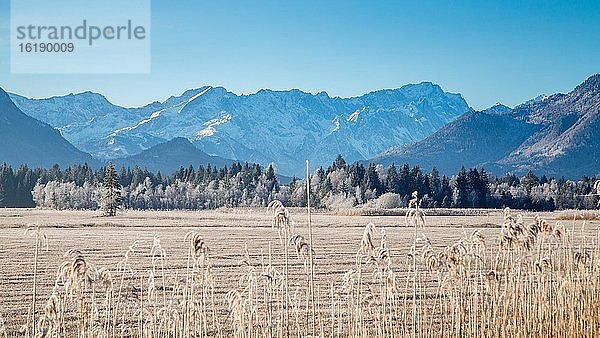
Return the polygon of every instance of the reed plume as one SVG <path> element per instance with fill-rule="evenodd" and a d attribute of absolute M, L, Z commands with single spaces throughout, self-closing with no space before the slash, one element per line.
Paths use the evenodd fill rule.
<path fill-rule="evenodd" d="M 190 231 L 185 235 L 185 240 L 190 240 L 190 246 L 189 248 L 191 256 L 202 261 L 208 258 L 209 249 L 202 236 L 194 231 Z"/>
<path fill-rule="evenodd" d="M 273 214 L 272 224 L 272 228 L 277 228 L 280 241 L 282 241 L 286 238 L 288 238 L 292 235 L 294 231 L 293 226 L 293 222 L 291 216 L 289 212 L 282 202 L 278 200 L 273 200 L 268 204 L 267 208 L 267 212 Z"/>

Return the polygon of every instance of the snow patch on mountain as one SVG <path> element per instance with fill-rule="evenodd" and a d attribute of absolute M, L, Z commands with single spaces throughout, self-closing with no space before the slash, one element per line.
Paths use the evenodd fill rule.
<path fill-rule="evenodd" d="M 158 118 L 165 109 L 160 110 L 152 113 L 149 118 L 145 119 L 144 119 L 139 122 L 134 126 L 127 127 L 121 128 L 116 130 L 110 134 L 110 137 L 115 137 L 120 133 L 133 130 L 151 121 L 156 118 Z"/>
<path fill-rule="evenodd" d="M 340 122 L 338 117 L 335 117 L 332 121 L 332 122 L 334 126 L 334 127 L 331 132 L 332 133 L 338 131 L 340 128 Z"/>
<path fill-rule="evenodd" d="M 206 89 L 191 97 L 188 101 L 188 103 L 193 101 L 197 98 L 203 95 L 211 89 L 213 88 L 210 86 L 209 85 Z"/>
<path fill-rule="evenodd" d="M 540 103 L 545 101 L 548 100 L 549 96 L 544 94 L 541 94 L 532 99 L 529 100 L 522 104 L 525 105 L 530 105 Z"/>
<path fill-rule="evenodd" d="M 353 113 L 348 116 L 347 121 L 350 122 L 355 122 L 357 121 L 359 117 L 361 112 L 363 112 L 366 108 L 367 107 L 363 107 L 361 110 L 357 110 L 353 112 Z"/>
<path fill-rule="evenodd" d="M 224 111 L 222 111 L 220 118 L 210 120 L 204 123 L 205 128 L 197 132 L 197 136 L 196 140 L 199 140 L 205 137 L 209 137 L 215 135 L 216 131 L 215 127 L 222 124 L 229 122 L 232 118 L 232 116 Z"/>
<path fill-rule="evenodd" d="M 180 113 L 187 107 L 188 103 L 189 104 L 201 96 L 205 94 L 210 90 L 213 88 L 210 86 L 207 87 L 207 88 L 194 95 L 185 102 L 181 104 L 184 104 L 182 108 L 177 112 Z"/>

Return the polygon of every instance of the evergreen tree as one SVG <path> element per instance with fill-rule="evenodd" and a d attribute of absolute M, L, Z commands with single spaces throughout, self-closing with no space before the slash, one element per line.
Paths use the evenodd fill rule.
<path fill-rule="evenodd" d="M 346 162 L 343 158 L 341 154 L 338 154 L 332 166 L 333 171 L 341 169 L 346 169 Z"/>
<path fill-rule="evenodd" d="M 289 186 L 289 190 L 292 192 L 294 192 L 296 189 L 298 185 L 298 180 L 295 175 L 294 175 L 291 180 Z"/>
<path fill-rule="evenodd" d="M 190 164 L 186 172 L 186 181 L 191 182 L 193 182 L 195 179 L 196 174 L 193 166 Z"/>
<path fill-rule="evenodd" d="M 265 183 L 267 190 L 268 193 L 274 192 L 278 192 L 279 190 L 279 185 L 278 183 L 276 174 L 274 169 L 272 165 L 269 165 L 265 172 L 264 173 L 265 179 Z"/>
<path fill-rule="evenodd" d="M 139 166 L 135 166 L 133 170 L 132 171 L 132 176 L 130 184 L 131 187 L 137 187 L 138 185 L 143 183 L 146 177 L 143 172 Z"/>
<path fill-rule="evenodd" d="M 386 192 L 397 193 L 401 192 L 400 191 L 400 183 L 397 171 L 395 166 L 393 162 L 388 169 L 388 170 L 385 183 Z"/>
<path fill-rule="evenodd" d="M 350 166 L 348 172 L 349 182 L 350 186 L 355 187 L 360 186 L 363 180 L 365 173 L 365 169 L 363 165 L 358 162 L 355 162 L 354 164 Z"/>
<path fill-rule="evenodd" d="M 26 165 L 22 165 L 15 174 L 16 175 L 15 179 L 16 185 L 14 207 L 35 207 L 35 204 L 32 198 L 32 194 L 31 193 L 35 185 L 37 180 L 33 171 L 29 169 Z"/>
<path fill-rule="evenodd" d="M 505 177 L 502 178 L 502 182 L 505 183 L 506 183 L 510 186 L 515 187 L 519 185 L 520 181 L 518 177 L 515 174 L 507 173 Z"/>
<path fill-rule="evenodd" d="M 490 195 L 489 188 L 489 176 L 482 167 L 479 175 L 479 179 L 478 184 L 474 187 L 474 191 L 479 201 L 478 207 L 487 207 L 489 202 L 488 200 Z"/>
<path fill-rule="evenodd" d="M 437 200 L 441 192 L 441 184 L 440 175 L 438 169 L 435 167 L 433 167 L 429 175 L 429 190 L 431 194 L 431 197 Z"/>
<path fill-rule="evenodd" d="M 11 166 L 5 163 L 0 166 L 0 207 L 10 207 L 14 205 L 16 185 L 14 181 L 14 174 Z"/>
<path fill-rule="evenodd" d="M 122 165 L 119 172 L 119 181 L 122 187 L 123 186 L 129 186 L 129 179 L 127 170 L 124 165 Z"/>
<path fill-rule="evenodd" d="M 121 187 L 114 165 L 110 161 L 105 172 L 103 183 L 104 194 L 102 200 L 102 205 L 104 212 L 106 216 L 115 216 L 117 209 L 122 205 Z"/>
<path fill-rule="evenodd" d="M 410 171 L 409 178 L 410 176 L 410 183 L 409 185 L 411 193 L 415 191 L 419 191 L 419 196 L 424 196 L 425 192 L 426 193 L 423 189 L 424 179 L 423 174 L 419 166 L 414 166 Z"/>
<path fill-rule="evenodd" d="M 326 197 L 332 192 L 333 188 L 333 186 L 330 178 L 328 176 L 323 183 L 320 189 L 319 194 L 320 199 L 322 199 Z"/>
<path fill-rule="evenodd" d="M 398 175 L 399 179 L 399 183 L 397 191 L 400 195 L 405 196 L 412 194 L 412 192 L 415 190 L 411 190 L 412 182 L 412 180 L 410 174 L 410 168 L 408 164 L 409 163 L 404 163 L 402 167 L 400 169 Z"/>
<path fill-rule="evenodd" d="M 539 179 L 535 176 L 531 170 L 529 170 L 527 174 L 527 175 L 522 178 L 520 184 L 524 187 L 528 194 L 530 194 L 533 187 L 539 183 Z"/>
<path fill-rule="evenodd" d="M 441 202 L 443 207 L 450 207 L 450 202 L 452 198 L 452 194 L 453 194 L 452 188 L 450 185 L 450 181 L 445 175 L 442 177 L 441 184 L 440 193 L 438 198 L 436 199 Z M 446 201 L 446 203 L 443 202 Z M 445 204 L 446 206 L 443 205 Z"/>
<path fill-rule="evenodd" d="M 478 191 L 480 184 L 480 177 L 479 172 L 475 169 L 470 169 L 467 175 L 468 187 L 469 193 L 469 198 L 468 207 L 476 207 L 480 206 L 481 200 L 480 202 Z"/>
<path fill-rule="evenodd" d="M 376 166 L 372 163 L 370 163 L 366 171 L 364 178 L 364 187 L 365 191 L 369 190 L 374 193 L 375 196 L 380 196 L 383 192 L 382 185 L 379 176 L 376 171 Z"/>
<path fill-rule="evenodd" d="M 469 182 L 466 170 L 464 166 L 462 166 L 458 173 L 458 174 L 454 180 L 454 206 L 461 208 L 469 207 L 468 199 L 469 195 Z"/>

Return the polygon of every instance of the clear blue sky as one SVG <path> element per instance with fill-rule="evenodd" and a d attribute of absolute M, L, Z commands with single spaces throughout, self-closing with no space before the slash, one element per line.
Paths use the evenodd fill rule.
<path fill-rule="evenodd" d="M 396 1 L 152 1 L 152 73 L 144 75 L 11 75 L 9 68 L 9 0 L 0 0 L 0 86 L 7 90 L 33 97 L 41 97 L 90 90 L 105 94 L 111 101 L 127 106 L 140 105 L 204 85 L 223 86 L 236 93 L 252 93 L 262 88 L 281 89 L 297 88 L 311 92 L 327 91 L 331 96 L 354 96 L 378 89 L 399 87 L 407 83 L 432 81 L 448 91 L 461 93 L 473 108 L 482 109 L 499 102 L 512 106 L 543 93 L 567 92 L 590 75 L 600 71 L 600 1 L 578 1 L 572 4 L 565 1 L 416 1 L 412 2 Z"/>

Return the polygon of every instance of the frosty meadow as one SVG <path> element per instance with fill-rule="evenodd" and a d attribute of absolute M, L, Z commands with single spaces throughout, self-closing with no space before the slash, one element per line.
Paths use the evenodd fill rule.
<path fill-rule="evenodd" d="M 0 335 L 47 337 L 298 337 L 483 336 L 496 337 L 598 336 L 600 328 L 598 301 L 600 290 L 599 221 L 555 220 L 574 216 L 569 213 L 532 214 L 513 211 L 465 210 L 462 216 L 427 216 L 414 200 L 405 216 L 343 216 L 320 212 L 312 215 L 314 246 L 309 247 L 306 208 L 288 209 L 275 202 L 269 208 L 179 212 L 153 211 L 125 211 L 112 218 L 99 217 L 98 212 L 10 209 L 0 210 L 0 240 L 4 257 L 0 297 L 2 317 Z"/>

